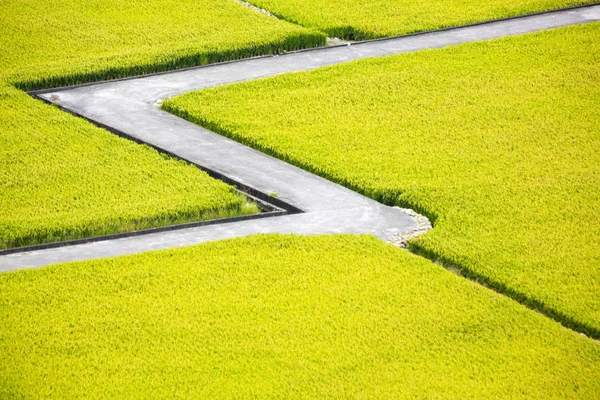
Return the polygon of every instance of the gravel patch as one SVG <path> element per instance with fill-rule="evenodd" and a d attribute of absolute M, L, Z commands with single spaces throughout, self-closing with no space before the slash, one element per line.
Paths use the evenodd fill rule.
<path fill-rule="evenodd" d="M 413 210 L 408 208 L 394 207 L 403 211 L 408 214 L 415 219 L 418 225 L 417 229 L 405 231 L 397 234 L 392 237 L 388 242 L 393 245 L 401 248 L 406 249 L 408 244 L 408 241 L 419 236 L 432 229 L 432 224 L 426 216 L 419 214 Z"/>

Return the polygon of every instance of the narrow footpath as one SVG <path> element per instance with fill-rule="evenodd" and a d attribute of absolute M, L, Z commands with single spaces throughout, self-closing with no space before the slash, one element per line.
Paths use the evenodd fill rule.
<path fill-rule="evenodd" d="M 370 57 L 377 57 L 491 39 L 600 20 L 600 4 L 545 13 L 414 35 L 328 47 L 193 68 L 135 78 L 36 92 L 36 96 L 105 127 L 206 168 L 264 194 L 277 193 L 279 199 L 303 211 L 296 214 L 191 228 L 41 250 L 14 253 L 0 256 L 0 272 L 70 261 L 94 259 L 190 245 L 203 242 L 262 233 L 290 233 L 306 235 L 345 233 L 366 233 L 387 241 L 399 236 L 422 233 L 428 226 L 406 211 L 386 206 L 343 187 L 164 112 L 159 107 L 162 100 L 191 91 L 290 72 L 308 70 Z"/>

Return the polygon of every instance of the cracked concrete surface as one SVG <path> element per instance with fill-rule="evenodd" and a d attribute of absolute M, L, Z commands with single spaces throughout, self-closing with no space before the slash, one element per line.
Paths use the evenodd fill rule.
<path fill-rule="evenodd" d="M 194 90 L 292 72 L 312 69 L 359 59 L 441 47 L 600 20 L 600 5 L 589 6 L 422 34 L 291 53 L 279 56 L 264 57 L 96 84 L 37 92 L 38 96 L 69 111 L 217 172 L 266 194 L 275 192 L 279 194 L 278 198 L 301 209 L 304 213 L 270 218 L 207 226 L 0 256 L 0 272 L 64 262 L 100 258 L 189 245 L 209 241 L 262 233 L 328 234 L 343 233 L 368 233 L 386 241 L 402 245 L 406 239 L 429 229 L 430 225 L 413 213 L 397 208 L 385 206 L 350 190 L 233 141 L 160 110 L 158 106 L 163 99 Z"/>

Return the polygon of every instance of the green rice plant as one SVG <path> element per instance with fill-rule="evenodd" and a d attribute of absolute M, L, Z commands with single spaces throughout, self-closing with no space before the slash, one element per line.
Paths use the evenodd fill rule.
<path fill-rule="evenodd" d="M 596 0 L 480 0 L 476 1 L 458 0 L 435 1 L 427 0 L 414 1 L 378 0 L 353 1 L 349 0 L 251 0 L 252 4 L 268 10 L 280 18 L 307 27 L 319 30 L 333 37 L 354 40 L 364 40 L 452 27 L 556 9 L 596 3 Z"/>
<path fill-rule="evenodd" d="M 368 236 L 347 235 L 303 237 L 271 235 L 215 242 L 191 247 L 0 274 L 0 398 L 349 398 L 594 398 L 600 391 L 600 345 L 579 335 L 501 295 L 459 277 L 430 262 Z"/>
<path fill-rule="evenodd" d="M 357 62 L 190 93 L 163 103 L 164 109 L 391 205 L 407 206 L 426 214 L 433 220 L 435 229 L 410 243 L 410 248 L 454 268 L 595 337 L 600 337 L 600 84 L 600 24 L 594 23 L 490 41 Z"/>
<path fill-rule="evenodd" d="M 158 1 L 86 0 L 47 1 L 2 0 L 0 8 L 0 249 L 146 228 L 176 223 L 258 212 L 256 205 L 250 205 L 230 187 L 214 180 L 194 167 L 160 155 L 152 149 L 134 144 L 31 98 L 14 87 L 29 90 L 115 78 L 303 48 L 324 44 L 324 35 L 264 16 L 230 0 L 162 0 Z"/>

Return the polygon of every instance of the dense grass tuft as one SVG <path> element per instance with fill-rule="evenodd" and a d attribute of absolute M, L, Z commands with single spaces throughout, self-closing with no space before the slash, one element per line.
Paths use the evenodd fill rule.
<path fill-rule="evenodd" d="M 562 320 L 566 324 L 600 338 L 600 158 L 600 24 L 596 23 L 486 42 L 370 60 L 190 93 L 164 103 L 165 109 L 387 203 L 410 206 L 434 218 L 436 229 L 411 243 L 412 250 L 461 268 L 462 272 Z"/>

